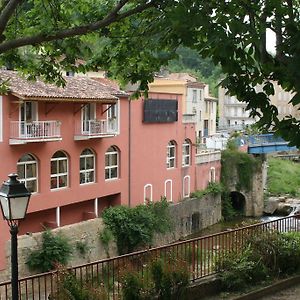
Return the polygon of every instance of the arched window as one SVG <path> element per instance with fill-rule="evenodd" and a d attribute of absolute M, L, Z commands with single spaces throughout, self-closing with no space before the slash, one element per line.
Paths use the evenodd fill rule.
<path fill-rule="evenodd" d="M 83 150 L 80 156 L 80 184 L 83 184 L 95 182 L 95 156 L 93 151 L 89 149 L 84 149 L 86 150 Z"/>
<path fill-rule="evenodd" d="M 184 177 L 183 180 L 183 197 L 186 198 L 190 196 L 190 176 L 188 175 Z"/>
<path fill-rule="evenodd" d="M 191 153 L 190 155 L 191 149 L 191 144 L 189 139 L 185 139 L 185 140 L 182 146 L 182 166 L 189 166 L 191 163 Z"/>
<path fill-rule="evenodd" d="M 144 187 L 144 204 L 147 204 L 147 202 L 152 202 L 153 200 L 153 191 L 152 184 L 146 184 Z"/>
<path fill-rule="evenodd" d="M 177 167 L 176 166 L 176 145 L 175 141 L 170 141 L 167 146 L 167 167 L 168 169 Z"/>
<path fill-rule="evenodd" d="M 215 168 L 213 167 L 211 167 L 209 173 L 209 182 L 215 182 L 216 178 L 215 177 Z"/>
<path fill-rule="evenodd" d="M 106 151 L 105 156 L 105 180 L 115 179 L 119 177 L 119 153 L 118 149 L 114 146 L 112 146 Z"/>
<path fill-rule="evenodd" d="M 169 179 L 165 181 L 165 194 L 164 194 L 166 198 L 166 200 L 171 202 L 173 201 L 172 194 L 172 181 L 173 180 Z"/>
<path fill-rule="evenodd" d="M 37 161 L 33 155 L 29 154 L 25 154 L 18 160 L 17 167 L 17 173 L 20 181 L 24 183 L 27 189 L 32 193 L 37 192 L 37 188 L 38 184 L 37 179 L 38 178 L 37 171 Z"/>
<path fill-rule="evenodd" d="M 52 156 L 51 161 L 51 179 L 50 181 L 51 189 L 55 189 L 64 188 L 68 186 L 68 158 L 66 154 L 62 151 L 58 151 Z"/>

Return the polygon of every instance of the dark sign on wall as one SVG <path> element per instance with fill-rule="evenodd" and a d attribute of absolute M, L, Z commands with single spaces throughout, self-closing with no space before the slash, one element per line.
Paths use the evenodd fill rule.
<path fill-rule="evenodd" d="M 152 99 L 148 99 L 144 101 L 144 111 L 143 122 L 148 123 L 167 123 L 176 122 L 178 119 L 178 101 L 176 100 L 153 99 Z"/>

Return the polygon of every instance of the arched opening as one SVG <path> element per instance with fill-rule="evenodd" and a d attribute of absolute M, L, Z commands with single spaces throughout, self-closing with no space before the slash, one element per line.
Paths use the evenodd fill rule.
<path fill-rule="evenodd" d="M 245 214 L 245 208 L 246 200 L 244 195 L 239 192 L 234 191 L 230 193 L 230 197 L 233 209 L 240 213 L 241 214 Z"/>

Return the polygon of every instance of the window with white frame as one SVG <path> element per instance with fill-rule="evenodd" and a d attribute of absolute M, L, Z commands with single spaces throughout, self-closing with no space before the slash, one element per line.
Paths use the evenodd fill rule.
<path fill-rule="evenodd" d="M 152 197 L 153 195 L 153 191 L 152 184 L 146 184 L 144 187 L 144 204 L 148 204 L 146 203 L 151 202 L 153 201 Z"/>
<path fill-rule="evenodd" d="M 118 166 L 119 162 L 119 153 L 118 149 L 114 146 L 112 146 L 106 151 L 105 156 L 105 180 L 115 179 L 118 178 L 119 174 Z"/>
<path fill-rule="evenodd" d="M 190 153 L 191 149 L 190 145 L 190 141 L 187 139 L 186 138 L 182 146 L 182 166 L 189 166 L 191 162 L 190 159 L 191 158 Z"/>
<path fill-rule="evenodd" d="M 80 184 L 83 184 L 95 182 L 95 156 L 93 151 L 89 149 L 84 149 L 86 150 L 83 150 L 80 156 Z"/>
<path fill-rule="evenodd" d="M 190 176 L 188 175 L 184 177 L 183 180 L 183 197 L 186 198 L 190 196 Z"/>
<path fill-rule="evenodd" d="M 215 182 L 216 179 L 215 176 L 216 178 L 215 173 L 215 168 L 213 167 L 211 167 L 209 173 L 209 182 Z"/>
<path fill-rule="evenodd" d="M 197 102 L 197 90 L 192 90 L 192 102 L 195 103 Z"/>
<path fill-rule="evenodd" d="M 164 195 L 167 201 L 171 202 L 173 201 L 172 192 L 172 180 L 170 179 L 166 180 L 165 183 L 164 188 L 165 186 L 165 191 Z"/>
<path fill-rule="evenodd" d="M 171 141 L 168 143 L 167 150 L 167 167 L 168 169 L 177 167 L 176 166 L 176 145 L 175 141 Z"/>
<path fill-rule="evenodd" d="M 57 189 L 64 188 L 68 186 L 68 158 L 66 154 L 62 151 L 58 151 L 52 156 L 51 161 L 51 178 L 50 183 L 51 189 Z"/>
<path fill-rule="evenodd" d="M 37 161 L 33 155 L 29 154 L 25 154 L 18 160 L 17 165 L 17 172 L 19 180 L 24 183 L 27 189 L 32 193 L 33 193 L 37 192 L 37 185 L 38 187 L 37 180 L 38 176 L 37 175 Z"/>

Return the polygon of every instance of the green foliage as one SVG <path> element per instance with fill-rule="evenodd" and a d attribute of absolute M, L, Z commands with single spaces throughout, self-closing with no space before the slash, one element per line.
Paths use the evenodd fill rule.
<path fill-rule="evenodd" d="M 111 230 L 109 228 L 105 227 L 102 232 L 99 232 L 99 238 L 103 246 L 106 253 L 106 255 L 109 259 L 109 244 L 112 240 L 113 242 L 113 234 Z"/>
<path fill-rule="evenodd" d="M 267 232 L 253 236 L 247 239 L 245 247 L 239 251 L 229 253 L 222 259 L 216 265 L 222 285 L 225 290 L 242 290 L 276 276 L 283 276 L 287 274 L 292 274 L 300 270 L 300 232 L 287 233 Z"/>
<path fill-rule="evenodd" d="M 202 190 L 198 190 L 191 193 L 190 196 L 192 198 L 196 198 L 200 199 L 207 195 L 211 194 L 215 196 L 222 193 L 223 189 L 223 187 L 220 183 L 214 182 L 209 182 L 209 183 L 206 189 Z"/>
<path fill-rule="evenodd" d="M 293 162 L 288 160 L 284 160 L 279 158 L 273 158 L 269 157 L 268 160 L 268 179 L 267 184 L 268 192 L 272 195 L 278 195 L 289 194 L 296 197 L 300 196 L 300 172 L 299 163 Z"/>
<path fill-rule="evenodd" d="M 267 271 L 265 267 L 260 259 L 256 260 L 253 259 L 253 253 L 252 249 L 248 246 L 241 254 L 232 252 L 232 253 L 227 254 L 224 258 L 222 266 L 220 270 L 219 277 L 221 279 L 222 287 L 225 290 L 230 291 L 243 290 L 249 286 L 249 284 L 255 284 L 259 283 L 267 278 Z"/>
<path fill-rule="evenodd" d="M 143 281 L 143 279 L 140 273 L 136 272 L 128 272 L 124 277 L 122 283 L 122 289 L 124 300 L 140 300 L 151 299 L 151 291 L 148 290 L 145 285 Z"/>
<path fill-rule="evenodd" d="M 224 191 L 222 194 L 221 198 L 222 202 L 222 216 L 225 221 L 230 221 L 234 219 L 239 216 L 239 212 L 236 210 L 234 208 L 228 191 Z"/>
<path fill-rule="evenodd" d="M 139 205 L 133 208 L 130 208 L 126 206 L 122 206 L 112 207 L 105 209 L 102 215 L 103 220 L 108 229 L 111 231 L 116 241 L 119 253 L 120 254 L 128 253 L 133 251 L 139 247 L 143 247 L 147 245 L 151 244 L 153 237 L 155 233 L 164 233 L 171 228 L 171 221 L 168 210 L 168 203 L 164 198 L 160 201 L 156 202 L 149 202 L 145 205 Z"/>
<path fill-rule="evenodd" d="M 244 3 L 239 0 L 223 1 L 191 0 L 172 1 L 168 0 L 130 1 L 105 1 L 83 0 L 45 2 L 29 0 L 11 6 L 11 1 L 4 1 L 2 7 L 5 12 L 1 28 L 0 55 L 0 65 L 22 70 L 31 80 L 39 76 L 49 81 L 63 85 L 62 70 L 82 72 L 99 68 L 107 70 L 111 76 L 118 79 L 123 83 L 128 82 L 139 83 L 142 90 L 147 90 L 147 83 L 153 79 L 153 74 L 177 57 L 184 66 L 197 72 L 200 68 L 203 76 L 219 75 L 217 70 L 211 71 L 211 62 L 220 67 L 225 76 L 221 84 L 240 100 L 246 103 L 251 115 L 259 118 L 258 125 L 265 129 L 272 128 L 293 144 L 300 146 L 300 120 L 291 116 L 279 119 L 277 108 L 271 104 L 270 98 L 274 93 L 273 82 L 278 82 L 284 90 L 296 93 L 291 102 L 295 108 L 300 102 L 299 87 L 300 71 L 300 47 L 297 42 L 300 31 L 299 20 L 300 5 L 298 1 L 267 1 L 261 0 Z M 274 50 L 266 50 L 266 32 L 271 28 L 276 33 L 279 44 Z M 184 59 L 187 51 L 191 52 L 188 61 Z M 78 64 L 78 59 L 86 59 L 86 63 Z M 259 83 L 263 89 L 254 89 Z M 198 55 L 205 59 L 199 60 Z"/>
<path fill-rule="evenodd" d="M 247 153 L 233 150 L 225 150 L 222 152 L 221 163 L 222 164 L 221 171 L 221 181 L 225 188 L 228 187 L 229 183 L 233 175 L 237 174 L 238 183 L 237 181 L 236 186 L 237 191 L 244 190 L 249 191 L 252 187 L 252 182 L 253 176 L 258 166 L 258 161 L 251 155 Z"/>
<path fill-rule="evenodd" d="M 51 300 L 92 300 L 109 300 L 109 294 L 103 285 L 95 286 L 95 280 L 93 285 L 88 279 L 83 281 L 85 283 L 81 284 L 80 282 L 72 272 L 60 266 L 58 269 L 58 288 L 56 293 L 50 295 L 49 298 Z"/>
<path fill-rule="evenodd" d="M 144 274 L 149 271 L 149 275 L 146 281 L 140 272 L 126 272 L 123 278 L 123 295 L 125 300 L 141 300 L 152 299 L 155 297 L 162 300 L 177 299 L 184 299 L 186 288 L 189 282 L 189 272 L 188 265 L 183 260 L 177 259 L 172 260 L 172 267 L 169 263 L 162 259 L 159 259 L 152 262 L 149 266 L 149 270 L 144 270 Z"/>
<path fill-rule="evenodd" d="M 57 264 L 66 265 L 70 258 L 72 252 L 72 248 L 70 243 L 68 239 L 60 232 L 55 235 L 49 230 L 45 230 L 42 235 L 42 243 L 40 249 L 31 251 L 27 259 L 26 264 L 28 265 L 29 269 L 38 271 L 42 272 L 46 272 L 55 268 Z"/>
<path fill-rule="evenodd" d="M 88 242 L 84 241 L 80 240 L 81 241 L 76 241 L 75 246 L 77 250 L 80 254 L 81 256 L 85 258 L 86 256 L 86 255 L 90 249 L 90 248 L 87 243 Z"/>

